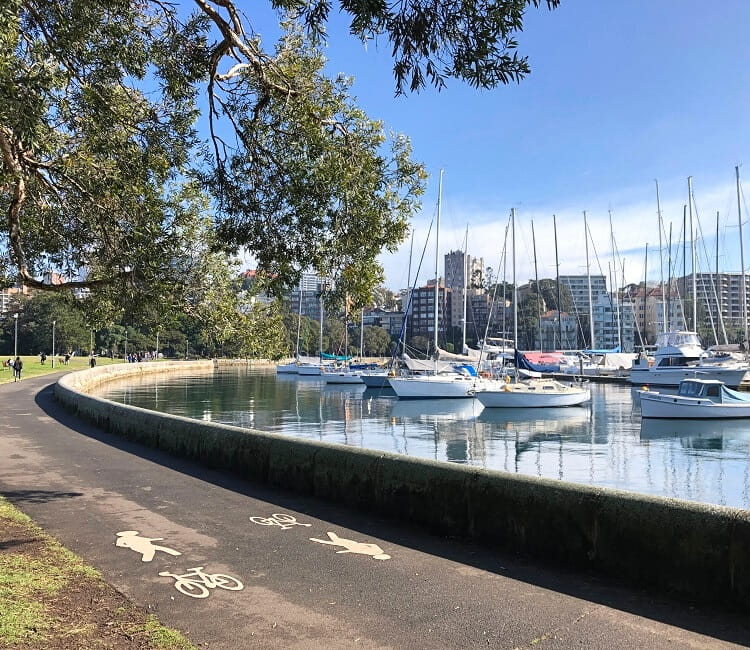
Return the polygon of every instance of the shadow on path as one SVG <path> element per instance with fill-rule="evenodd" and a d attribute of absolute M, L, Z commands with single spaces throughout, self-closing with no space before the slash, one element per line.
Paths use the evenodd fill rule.
<path fill-rule="evenodd" d="M 10 491 L 3 493 L 3 496 L 15 504 L 25 503 L 45 503 L 55 501 L 62 499 L 68 499 L 83 496 L 83 493 L 79 492 L 45 491 L 47 490 L 19 490 L 17 491 Z"/>

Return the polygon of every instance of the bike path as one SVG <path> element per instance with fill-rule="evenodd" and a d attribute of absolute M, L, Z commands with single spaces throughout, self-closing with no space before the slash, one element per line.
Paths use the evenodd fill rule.
<path fill-rule="evenodd" d="M 665 648 L 728 648 L 750 646 L 750 628 L 742 617 L 690 607 L 590 577 L 549 568 L 460 541 L 435 537 L 420 528 L 228 476 L 112 436 L 70 416 L 52 398 L 52 375 L 0 386 L 0 492 L 65 545 L 102 571 L 105 579 L 136 602 L 155 613 L 163 623 L 183 631 L 197 646 L 233 650 L 248 648 Z"/>

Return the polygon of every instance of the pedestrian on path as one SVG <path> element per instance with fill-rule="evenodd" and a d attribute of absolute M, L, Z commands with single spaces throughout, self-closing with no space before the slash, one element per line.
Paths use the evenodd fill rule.
<path fill-rule="evenodd" d="M 21 374 L 23 363 L 19 356 L 17 356 L 13 364 L 14 381 L 21 381 Z"/>

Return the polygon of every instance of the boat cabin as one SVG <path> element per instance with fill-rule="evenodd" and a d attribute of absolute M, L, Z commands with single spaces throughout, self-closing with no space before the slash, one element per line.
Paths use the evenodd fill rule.
<path fill-rule="evenodd" d="M 705 379 L 691 378 L 681 380 L 679 387 L 678 396 L 699 399 L 706 399 L 719 404 L 746 404 L 750 405 L 750 394 L 736 391 L 728 388 L 722 381 Z"/>
<path fill-rule="evenodd" d="M 723 382 L 715 380 L 704 380 L 691 378 L 682 380 L 679 386 L 678 396 L 698 398 L 712 398 L 713 401 L 721 401 L 721 389 L 724 385 Z"/>

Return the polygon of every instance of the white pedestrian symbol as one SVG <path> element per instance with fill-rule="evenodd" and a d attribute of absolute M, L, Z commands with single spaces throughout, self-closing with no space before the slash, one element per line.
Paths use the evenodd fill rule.
<path fill-rule="evenodd" d="M 165 577 L 171 577 L 175 579 L 175 588 L 185 595 L 197 598 L 204 598 L 209 596 L 209 590 L 217 587 L 229 590 L 241 590 L 245 587 L 238 579 L 224 574 L 207 574 L 203 572 L 203 567 L 196 567 L 188 569 L 188 573 L 181 575 L 168 572 L 160 572 L 159 575 Z"/>
<path fill-rule="evenodd" d="M 377 560 L 387 560 L 392 557 L 384 552 L 377 544 L 359 542 L 342 538 L 333 532 L 326 532 L 330 540 L 325 540 L 314 538 L 310 538 L 310 540 L 319 543 L 328 545 L 341 546 L 345 548 L 336 552 L 338 553 L 352 553 L 368 555 Z"/>
<path fill-rule="evenodd" d="M 181 556 L 180 552 L 170 548 L 153 544 L 154 541 L 162 541 L 163 538 L 151 538 L 141 537 L 138 531 L 122 531 L 117 533 L 116 547 L 128 548 L 142 555 L 141 560 L 144 562 L 149 562 L 153 560 L 156 551 L 161 551 L 173 556 Z"/>
<path fill-rule="evenodd" d="M 267 518 L 263 517 L 252 517 L 248 518 L 255 524 L 269 526 L 279 526 L 283 531 L 294 526 L 302 526 L 309 527 L 312 525 L 298 522 L 294 516 L 282 513 L 274 514 Z"/>

